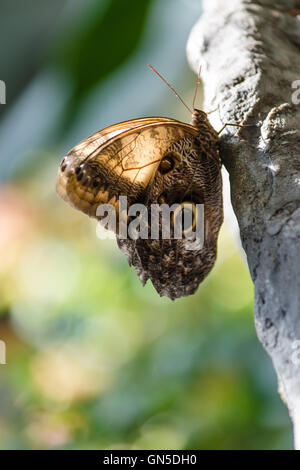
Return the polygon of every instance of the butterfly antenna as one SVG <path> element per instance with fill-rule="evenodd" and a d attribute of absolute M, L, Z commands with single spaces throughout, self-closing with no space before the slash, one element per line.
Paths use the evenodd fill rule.
<path fill-rule="evenodd" d="M 177 97 L 188 110 L 191 114 L 193 114 L 192 110 L 189 107 L 183 100 L 173 87 L 169 84 L 163 76 L 150 64 L 147 65 L 152 69 L 155 74 L 157 74 L 168 87 Z"/>
<path fill-rule="evenodd" d="M 196 86 L 194 95 L 193 104 L 193 112 L 195 109 L 195 104 L 198 90 L 199 86 L 201 73 L 202 67 L 202 66 L 201 64 L 199 70 L 198 74 Z"/>

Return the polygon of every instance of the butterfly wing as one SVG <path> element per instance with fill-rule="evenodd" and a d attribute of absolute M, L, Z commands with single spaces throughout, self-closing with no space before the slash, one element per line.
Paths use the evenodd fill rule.
<path fill-rule="evenodd" d="M 123 240 L 118 239 L 119 247 L 126 255 L 130 265 L 135 266 L 138 276 L 144 285 L 149 278 L 159 294 L 174 299 L 193 294 L 212 268 L 216 259 L 217 241 L 219 230 L 223 220 L 222 195 L 222 184 L 217 145 L 199 135 L 195 137 L 189 136 L 175 142 L 169 148 L 169 154 L 181 155 L 181 163 L 166 174 L 161 174 L 161 165 L 149 185 L 145 204 L 149 213 L 155 205 L 165 202 L 170 209 L 175 204 L 182 204 L 187 203 L 193 207 L 201 206 L 204 210 L 203 217 L 200 221 L 199 228 L 203 230 L 204 243 L 192 243 L 184 237 L 177 239 L 171 235 L 168 239 L 161 237 L 163 224 L 162 217 L 159 221 L 159 231 L 160 235 L 158 239 L 151 237 L 134 240 L 128 238 Z M 153 229 L 153 218 L 149 218 Z"/>
<path fill-rule="evenodd" d="M 71 149 L 63 159 L 58 172 L 57 185 L 57 192 L 63 199 L 76 208 L 95 218 L 97 206 L 102 203 L 114 203 L 121 194 L 127 196 L 130 202 L 143 199 L 143 195 L 165 152 L 172 143 L 187 136 L 196 135 L 197 131 L 195 127 L 172 119 L 155 117 L 130 120 L 106 128 L 90 136 Z"/>

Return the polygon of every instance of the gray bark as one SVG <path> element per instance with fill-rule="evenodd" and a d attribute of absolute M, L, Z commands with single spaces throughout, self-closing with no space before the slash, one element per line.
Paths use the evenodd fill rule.
<path fill-rule="evenodd" d="M 280 393 L 288 407 L 294 427 L 295 448 L 300 448 L 300 217 L 300 103 L 300 82 L 293 83 L 300 78 L 300 15 L 300 2 L 293 0 L 204 0 L 204 13 L 191 32 L 187 47 L 188 61 L 196 73 L 201 62 L 205 94 L 205 110 L 219 108 L 210 118 L 216 129 L 220 129 L 223 123 L 232 122 L 246 125 L 242 128 L 227 127 L 221 138 L 221 156 L 230 176 L 232 205 L 238 220 L 242 242 L 255 288 L 255 323 L 259 339 L 270 355 L 277 373 Z"/>

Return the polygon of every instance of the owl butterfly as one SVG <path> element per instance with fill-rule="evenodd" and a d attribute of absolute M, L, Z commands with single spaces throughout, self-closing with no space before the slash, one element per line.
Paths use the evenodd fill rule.
<path fill-rule="evenodd" d="M 170 239 L 144 239 L 121 239 L 116 228 L 116 236 L 119 247 L 126 256 L 130 265 L 134 265 L 143 286 L 149 278 L 159 294 L 174 299 L 193 294 L 212 268 L 216 258 L 216 248 L 218 233 L 223 220 L 221 167 L 219 155 L 219 136 L 210 123 L 206 113 L 194 107 L 200 76 L 199 72 L 193 105 L 191 125 L 170 118 L 150 117 L 130 120 L 110 126 L 90 136 L 71 149 L 63 159 L 58 172 L 57 192 L 68 203 L 90 216 L 97 218 L 96 212 L 98 205 L 108 203 L 113 205 L 118 215 L 120 196 L 126 196 L 129 205 L 140 203 L 149 208 L 154 204 L 180 204 L 183 208 L 187 202 L 192 210 L 198 204 L 204 204 L 204 245 L 193 250 L 187 249 L 188 240 L 184 238 L 176 239 L 170 231 Z M 157 71 L 150 66 L 165 82 L 183 103 L 187 107 L 181 98 Z"/>

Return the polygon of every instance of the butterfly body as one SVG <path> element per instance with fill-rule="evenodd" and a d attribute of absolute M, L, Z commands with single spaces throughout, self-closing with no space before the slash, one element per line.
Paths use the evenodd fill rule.
<path fill-rule="evenodd" d="M 218 233 L 223 219 L 222 196 L 221 163 L 219 155 L 219 136 L 210 124 L 205 112 L 194 109 L 191 125 L 167 118 L 154 117 L 137 119 L 114 125 L 92 135 L 73 148 L 62 160 L 58 174 L 57 187 L 58 194 L 71 205 L 92 217 L 97 217 L 97 207 L 101 204 L 111 204 L 118 214 L 120 208 L 119 201 L 120 196 L 127 196 L 128 206 L 138 203 L 143 204 L 151 215 L 152 206 L 164 204 L 182 204 L 187 202 L 193 207 L 197 204 L 204 204 L 204 245 L 198 249 L 192 250 L 187 249 L 187 239 L 177 239 L 171 234 L 168 239 L 121 238 L 117 228 L 116 235 L 119 247 L 125 254 L 130 265 L 134 265 L 143 284 L 150 278 L 159 295 L 166 295 L 172 299 L 192 294 L 211 269 L 215 261 Z M 148 230 L 151 231 L 150 215 L 148 221 Z M 159 234 L 163 231 L 159 222 Z"/>

